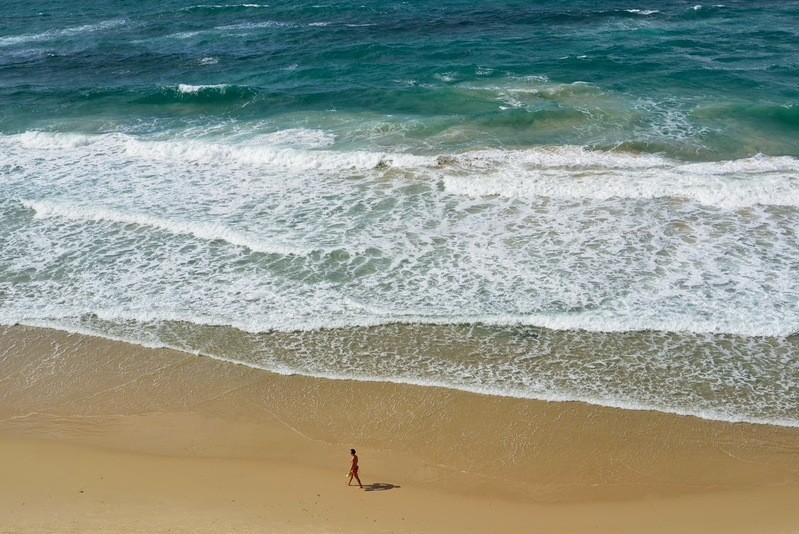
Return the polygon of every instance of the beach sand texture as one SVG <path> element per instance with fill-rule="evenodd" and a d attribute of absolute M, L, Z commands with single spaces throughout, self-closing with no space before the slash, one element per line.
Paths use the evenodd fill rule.
<path fill-rule="evenodd" d="M 39 328 L 15 326 L 0 331 L 0 411 L 0 445 L 4 456 L 0 532 L 72 531 L 289 532 L 489 531 L 689 531 L 794 532 L 799 526 L 799 429 L 712 421 L 655 412 L 622 410 L 575 403 L 554 403 L 479 395 L 437 388 L 278 375 L 199 356 Z M 359 449 L 366 492 L 346 485 L 350 446 Z"/>

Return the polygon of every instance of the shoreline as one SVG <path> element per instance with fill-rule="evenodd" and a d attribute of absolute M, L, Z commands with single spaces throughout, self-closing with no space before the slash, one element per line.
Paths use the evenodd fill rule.
<path fill-rule="evenodd" d="M 458 325 L 443 323 L 380 323 L 373 325 L 352 325 L 341 328 L 345 333 L 339 336 L 296 337 L 297 332 L 276 331 L 257 334 L 232 325 L 222 324 L 205 325 L 201 327 L 202 333 L 191 335 L 184 327 L 192 324 L 179 321 L 172 325 L 179 330 L 180 336 L 189 335 L 190 342 L 199 346 L 183 347 L 167 343 L 151 344 L 78 327 L 64 328 L 46 323 L 0 325 L 0 330 L 11 328 L 26 328 L 36 330 L 52 330 L 61 334 L 96 338 L 150 350 L 176 352 L 282 376 L 298 376 L 308 378 L 344 382 L 348 381 L 450 390 L 484 396 L 552 403 L 576 403 L 622 410 L 660 413 L 670 415 L 693 417 L 714 422 L 760 425 L 790 428 L 799 428 L 799 417 L 790 413 L 767 416 L 725 410 L 719 411 L 720 404 L 715 407 L 685 407 L 642 400 L 628 400 L 611 397 L 593 397 L 559 392 L 530 395 L 527 390 L 470 384 L 431 378 L 406 376 L 402 374 L 358 374 L 362 370 L 355 365 L 356 372 L 341 374 L 293 365 L 284 358 L 288 355 L 289 359 L 309 357 L 285 351 L 276 360 L 265 363 L 254 358 L 250 362 L 245 355 L 262 352 L 265 348 L 280 351 L 282 346 L 302 344 L 309 339 L 319 348 L 351 335 L 378 338 L 411 338 L 413 343 L 421 337 L 434 337 L 439 334 L 424 329 Z M 597 332 L 578 330 L 581 334 L 636 337 L 654 333 L 647 330 L 624 332 Z M 464 349 L 473 350 L 487 347 L 477 346 L 452 347 L 446 356 L 450 358 Z M 236 358 L 220 353 L 228 342 L 236 348 Z M 559 336 L 573 331 L 547 330 L 548 335 Z M 333 332 L 340 329 L 324 327 L 318 332 Z M 385 350 L 385 347 L 375 346 L 375 351 Z M 364 331 L 378 333 L 363 336 Z M 409 348 L 406 340 L 401 349 Z M 687 332 L 679 331 L 670 334 L 683 334 Z M 686 373 L 689 368 L 683 366 L 682 371 Z M 259 335 L 270 339 L 256 339 Z M 488 323 L 476 323 L 491 327 Z"/>
<path fill-rule="evenodd" d="M 75 530 L 135 531 L 172 530 L 225 531 L 219 522 L 237 517 L 236 531 L 255 531 L 267 524 L 279 531 L 316 530 L 478 531 L 494 527 L 519 532 L 535 525 L 562 531 L 686 530 L 783 531 L 799 527 L 799 511 L 789 504 L 799 497 L 799 429 L 704 420 L 695 417 L 602 407 L 575 402 L 550 402 L 489 396 L 431 387 L 285 376 L 166 349 L 149 349 L 120 342 L 40 328 L 0 327 L 0 448 L 19 461 L 5 467 L 0 522 L 13 531 L 64 530 L 75 520 Z M 68 490 L 81 476 L 70 470 L 79 463 L 100 473 L 123 475 L 97 489 L 97 499 L 78 504 Z M 351 446 L 360 451 L 364 484 L 379 484 L 355 498 L 342 483 Z M 309 502 L 324 487 L 327 509 Z M 217 499 L 222 486 L 236 504 Z M 47 458 L 48 471 L 35 468 L 42 457 Z M 198 482 L 193 473 L 203 473 L 207 483 Z M 25 456 L 25 450 L 39 450 L 38 456 Z M 263 510 L 262 502 L 281 503 Z M 158 484 L 145 482 L 148 472 Z M 202 502 L 216 503 L 205 510 Z"/>

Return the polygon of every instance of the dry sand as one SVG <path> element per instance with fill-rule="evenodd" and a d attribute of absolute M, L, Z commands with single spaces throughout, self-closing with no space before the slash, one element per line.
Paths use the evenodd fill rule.
<path fill-rule="evenodd" d="M 435 388 L 283 376 L 197 356 L 37 328 L 11 327 L 0 330 L 0 523 L 0 532 L 128 531 L 155 532 L 383 532 L 582 531 L 799 532 L 799 429 L 716 422 L 661 413 L 612 409 L 576 403 L 555 403 L 484 396 Z M 350 446 L 359 449 L 365 490 L 345 486 Z"/>

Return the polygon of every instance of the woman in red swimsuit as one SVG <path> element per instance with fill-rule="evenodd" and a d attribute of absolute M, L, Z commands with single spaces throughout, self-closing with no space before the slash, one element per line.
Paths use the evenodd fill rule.
<path fill-rule="evenodd" d="M 351 467 L 349 473 L 348 486 L 351 484 L 353 477 L 356 479 L 360 488 L 363 489 L 363 486 L 359 477 L 358 472 L 359 469 L 358 464 L 358 457 L 356 453 L 355 449 L 351 449 L 352 460 Z"/>

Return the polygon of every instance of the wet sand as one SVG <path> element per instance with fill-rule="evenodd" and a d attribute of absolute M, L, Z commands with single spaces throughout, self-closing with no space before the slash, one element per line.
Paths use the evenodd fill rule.
<path fill-rule="evenodd" d="M 5 459 L 0 477 L 0 531 L 304 531 L 531 531 L 696 531 L 786 532 L 799 528 L 799 429 L 712 421 L 654 412 L 620 410 L 577 403 L 550 403 L 479 395 L 437 388 L 285 376 L 170 350 L 154 349 L 46 329 L 15 326 L 0 330 L 0 448 Z M 345 485 L 351 447 L 358 448 L 366 491 Z"/>

